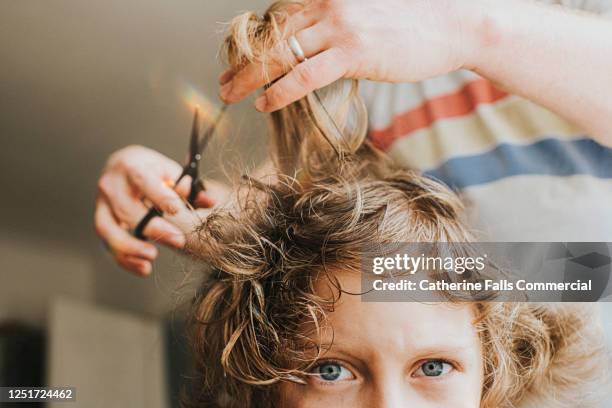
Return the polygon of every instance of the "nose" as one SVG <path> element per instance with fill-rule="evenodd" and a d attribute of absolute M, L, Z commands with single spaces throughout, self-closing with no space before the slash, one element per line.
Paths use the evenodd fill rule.
<path fill-rule="evenodd" d="M 411 398 L 408 387 L 400 380 L 393 380 L 387 379 L 384 383 L 377 386 L 373 396 L 374 402 L 371 407 L 380 408 L 424 408 L 418 405 L 415 405 Z"/>

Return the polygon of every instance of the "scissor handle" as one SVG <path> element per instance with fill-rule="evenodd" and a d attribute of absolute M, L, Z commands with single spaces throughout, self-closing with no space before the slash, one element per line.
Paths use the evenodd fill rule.
<path fill-rule="evenodd" d="M 146 240 L 146 237 L 144 235 L 144 231 L 149 222 L 154 218 L 163 215 L 162 211 L 155 207 L 151 207 L 143 218 L 139 222 L 136 226 L 133 231 L 133 235 L 137 238 L 142 240 Z M 189 204 L 194 205 L 196 197 L 200 192 L 206 190 L 203 181 L 199 178 L 192 179 L 190 194 L 189 194 L 187 200 Z M 179 181 L 183 177 L 179 177 Z"/>
<path fill-rule="evenodd" d="M 192 180 L 191 189 L 188 198 L 188 202 L 192 205 L 194 205 L 196 199 L 198 194 L 206 189 L 203 182 L 200 178 L 196 178 Z"/>
<path fill-rule="evenodd" d="M 144 235 L 144 230 L 150 221 L 154 218 L 163 215 L 161 211 L 154 207 L 151 207 L 144 217 L 141 219 L 133 231 L 133 235 L 137 238 L 142 240 L 146 240 L 146 237 Z"/>

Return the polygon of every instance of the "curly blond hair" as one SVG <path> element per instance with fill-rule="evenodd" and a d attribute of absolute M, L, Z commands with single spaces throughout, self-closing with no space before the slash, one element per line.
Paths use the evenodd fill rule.
<path fill-rule="evenodd" d="M 322 278 L 334 281 L 333 266 L 359 271 L 361 248 L 370 243 L 423 242 L 468 242 L 471 237 L 461 220 L 462 204 L 455 194 L 438 182 L 397 167 L 366 140 L 366 113 L 355 82 L 343 80 L 329 86 L 317 97 L 311 95 L 271 115 L 274 158 L 279 174 L 272 185 L 244 176 L 236 209 L 216 210 L 199 226 L 189 244 L 190 251 L 210 266 L 198 295 L 194 301 L 191 325 L 197 379 L 190 403 L 198 407 L 273 407 L 280 381 L 299 381 L 326 348 L 314 343 L 304 327 L 322 328 L 326 323 L 325 316 L 332 311 L 337 298 L 324 298 L 315 293 L 315 283 Z M 474 303 L 475 327 L 482 339 L 485 374 L 481 406 L 486 408 L 515 407 L 536 396 L 568 390 L 567 405 L 557 400 L 554 407 L 586 405 L 589 392 L 581 386 L 603 372 L 602 346 L 589 310 L 575 305 L 548 306 L 525 303 L 490 303 Z M 232 21 L 224 50 L 231 67 L 236 70 L 248 63 L 270 64 L 269 52 L 287 36 L 282 29 L 288 7 L 294 7 L 297 2 L 276 2 L 262 17 L 247 12 Z M 306 351 L 314 348 L 319 351 L 315 357 Z"/>

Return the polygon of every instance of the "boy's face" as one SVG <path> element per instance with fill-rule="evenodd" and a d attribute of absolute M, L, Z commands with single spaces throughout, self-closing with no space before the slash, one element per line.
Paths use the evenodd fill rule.
<path fill-rule="evenodd" d="M 474 316 L 471 307 L 467 305 L 404 303 L 366 303 L 358 296 L 343 294 L 334 311 L 328 315 L 333 331 L 325 330 L 320 341 L 332 345 L 312 371 L 306 385 L 283 383 L 281 389 L 281 406 L 300 408 L 321 407 L 380 408 L 385 407 L 438 408 L 479 408 L 483 383 L 483 363 L 481 343 L 473 323 Z M 360 276 L 355 273 L 336 273 L 343 289 L 350 293 L 360 293 Z M 331 294 L 328 285 L 320 284 L 316 291 L 323 295 Z"/>

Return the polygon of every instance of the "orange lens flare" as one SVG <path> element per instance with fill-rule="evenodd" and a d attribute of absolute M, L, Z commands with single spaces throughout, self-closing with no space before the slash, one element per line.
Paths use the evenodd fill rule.
<path fill-rule="evenodd" d="M 217 116 L 220 111 L 220 105 L 212 101 L 193 85 L 187 82 L 181 83 L 180 98 L 192 112 L 198 109 L 202 125 L 205 126 L 210 125 Z M 217 125 L 215 133 L 216 135 L 215 139 L 219 136 L 227 133 L 227 123 L 224 117 Z"/>

